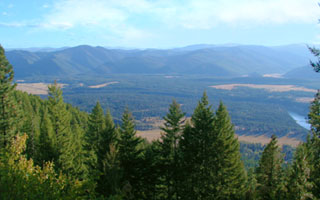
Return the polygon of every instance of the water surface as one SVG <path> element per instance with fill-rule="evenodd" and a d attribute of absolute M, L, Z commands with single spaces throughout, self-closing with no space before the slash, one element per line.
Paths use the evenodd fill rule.
<path fill-rule="evenodd" d="M 310 130 L 310 125 L 307 121 L 307 117 L 305 117 L 296 113 L 290 112 L 288 112 L 289 114 L 297 123 L 298 124 L 303 127 L 309 130 Z"/>

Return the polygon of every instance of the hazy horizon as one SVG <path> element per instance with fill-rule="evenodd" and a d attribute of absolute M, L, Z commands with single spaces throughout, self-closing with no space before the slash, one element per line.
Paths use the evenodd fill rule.
<path fill-rule="evenodd" d="M 72 48 L 80 46 L 81 46 L 102 47 L 108 49 L 113 49 L 132 50 L 143 50 L 152 49 L 163 50 L 178 49 L 183 48 L 200 46 L 225 47 L 246 46 L 255 46 L 272 47 L 291 46 L 295 45 L 300 46 L 306 46 L 307 48 L 307 45 L 312 46 L 319 46 L 319 44 L 315 44 L 297 43 L 293 43 L 278 45 L 271 45 L 251 44 L 247 44 L 233 43 L 227 44 L 229 43 L 223 44 L 209 44 L 202 43 L 204 44 L 191 44 L 183 46 L 177 46 L 165 48 L 157 48 L 147 47 L 143 48 L 135 47 L 112 46 L 93 45 L 87 44 L 80 44 L 73 46 L 61 46 L 57 47 L 47 46 L 40 46 L 20 47 L 8 47 L 2 46 L 7 50 L 28 50 L 47 49 L 51 49 L 56 50 L 61 49 Z"/>

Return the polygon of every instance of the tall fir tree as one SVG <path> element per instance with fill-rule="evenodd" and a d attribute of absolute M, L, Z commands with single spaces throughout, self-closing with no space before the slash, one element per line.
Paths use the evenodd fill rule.
<path fill-rule="evenodd" d="M 8 61 L 5 56 L 5 52 L 2 46 L 0 46 L 0 148 L 6 147 L 11 140 L 17 133 L 19 129 L 17 126 L 18 122 L 19 122 L 18 117 L 19 116 L 18 111 L 17 103 L 14 98 L 14 93 L 16 85 L 12 83 L 14 76 L 12 65 Z"/>
<path fill-rule="evenodd" d="M 48 112 L 48 108 L 46 107 L 45 106 L 42 116 L 41 124 L 40 125 L 40 129 L 39 144 L 37 148 L 39 151 L 38 157 L 36 160 L 39 165 L 43 162 L 52 161 L 56 161 L 58 157 L 55 147 L 56 143 L 56 136 L 54 133 L 52 123 Z"/>
<path fill-rule="evenodd" d="M 100 138 L 98 148 L 97 156 L 99 161 L 102 161 L 109 152 L 110 150 L 110 145 L 114 146 L 115 148 L 117 145 L 117 141 L 119 138 L 118 130 L 117 129 L 114 123 L 110 110 L 107 110 L 104 121 L 105 123 L 104 128 L 100 135 Z M 98 165 L 102 166 L 101 162 L 99 162 Z"/>
<path fill-rule="evenodd" d="M 182 199 L 235 199 L 242 198 L 245 192 L 246 177 L 242 161 L 240 159 L 239 144 L 235 136 L 233 126 L 225 106 L 221 103 L 215 114 L 208 102 L 208 99 L 205 92 L 202 98 L 195 110 L 191 119 L 192 124 L 187 124 L 182 136 L 181 147 L 183 154 L 183 163 L 187 179 L 184 181 L 186 184 Z"/>
<path fill-rule="evenodd" d="M 180 162 L 180 154 L 178 146 L 183 128 L 184 118 L 184 114 L 181 110 L 180 106 L 174 99 L 171 105 L 170 105 L 168 114 L 164 118 L 164 126 L 160 127 L 163 132 L 159 143 L 160 149 L 161 159 L 161 163 L 159 167 L 161 168 L 163 176 L 163 181 L 167 188 L 166 195 L 166 199 L 175 199 L 179 198 L 177 193 L 178 191 L 180 168 L 179 164 Z"/>
<path fill-rule="evenodd" d="M 51 118 L 52 126 L 56 142 L 55 145 L 55 151 L 58 152 L 57 160 L 54 161 L 59 169 L 60 167 L 65 173 L 68 167 L 66 167 L 72 160 L 67 158 L 66 155 L 70 150 L 72 138 L 70 127 L 70 123 L 71 117 L 70 113 L 66 110 L 66 105 L 63 100 L 62 91 L 59 87 L 55 80 L 54 84 L 49 86 L 48 108 Z"/>
<path fill-rule="evenodd" d="M 72 139 L 70 151 L 63 155 L 66 155 L 66 159 L 70 158 L 73 160 L 71 161 L 69 166 L 68 173 L 75 177 L 79 180 L 87 180 L 91 174 L 89 174 L 89 169 L 87 165 L 89 159 L 84 151 L 84 146 L 85 142 L 84 135 L 84 131 L 80 126 L 78 123 L 74 122 L 71 126 L 72 132 Z M 89 187 L 92 189 L 93 185 Z M 75 121 L 73 118 L 72 122 Z"/>
<path fill-rule="evenodd" d="M 24 104 L 20 104 L 20 109 L 24 111 L 22 115 L 22 124 L 21 131 L 22 133 L 26 133 L 28 134 L 27 147 L 27 151 L 26 151 L 29 158 L 33 158 L 33 160 L 37 160 L 35 159 L 38 153 L 37 144 L 39 143 L 40 127 L 40 117 L 36 110 L 40 109 L 38 107 L 38 109 L 33 107 L 31 102 L 33 98 L 33 97 L 24 92 L 24 93 L 20 92 L 16 92 L 16 96 L 20 96 L 18 97 L 23 103 Z"/>
<path fill-rule="evenodd" d="M 100 174 L 101 173 L 97 182 L 97 192 L 105 197 L 113 196 L 118 195 L 122 195 L 122 187 L 121 183 L 123 176 L 123 171 L 121 168 L 119 154 L 119 150 L 116 144 L 109 144 L 109 149 L 105 156 L 106 157 L 102 159 L 102 166 L 100 170 Z"/>
<path fill-rule="evenodd" d="M 215 140 L 212 147 L 212 153 L 215 153 L 215 158 L 211 160 L 212 163 L 209 162 L 216 174 L 212 183 L 217 190 L 215 195 L 217 199 L 241 199 L 244 195 L 246 191 L 245 185 L 246 183 L 246 173 L 242 161 L 241 162 L 240 148 L 238 140 L 235 136 L 235 132 L 230 117 L 226 108 L 221 101 L 216 113 L 214 123 L 214 128 Z"/>
<path fill-rule="evenodd" d="M 89 158 L 88 163 L 90 170 L 90 175 L 96 177 L 98 173 L 99 175 L 98 164 L 98 157 L 100 145 L 102 139 L 102 135 L 105 130 L 105 123 L 104 112 L 99 102 L 97 102 L 90 115 L 89 116 L 88 125 L 88 129 L 85 136 L 86 144 L 85 142 L 85 147 L 86 153 L 88 157 Z"/>
<path fill-rule="evenodd" d="M 215 138 L 213 130 L 214 128 L 213 121 L 214 123 L 214 112 L 209 104 L 207 95 L 204 93 L 196 108 L 195 109 L 191 119 L 191 124 L 187 123 L 183 132 L 180 144 L 180 148 L 182 153 L 182 159 L 183 177 L 180 194 L 182 199 L 210 199 L 214 198 L 209 191 L 212 191 L 211 184 L 209 183 L 212 179 L 210 168 L 208 161 L 212 159 L 212 155 L 211 148 Z"/>
<path fill-rule="evenodd" d="M 97 192 L 105 197 L 109 195 L 116 195 L 121 193 L 120 184 L 122 173 L 120 169 L 119 151 L 119 147 L 117 143 L 118 137 L 118 131 L 114 124 L 113 119 L 109 110 L 108 110 L 105 117 L 105 129 L 101 132 L 100 141 L 98 148 L 97 161 L 97 168 L 99 173 L 97 183 Z"/>
<path fill-rule="evenodd" d="M 122 172 L 122 184 L 123 190 L 127 197 L 128 198 L 134 198 L 138 199 L 140 194 L 139 191 L 139 187 L 141 183 L 140 180 L 141 180 L 139 168 L 141 167 L 140 163 L 142 156 L 142 152 L 141 145 L 142 141 L 141 138 L 136 136 L 136 133 L 134 121 L 132 116 L 127 107 L 123 114 L 122 119 L 122 123 L 119 132 L 119 139 L 118 143 L 119 147 L 119 153 L 120 165 Z"/>
<path fill-rule="evenodd" d="M 283 196 L 284 182 L 283 171 L 282 167 L 283 161 L 283 157 L 281 153 L 281 150 L 277 143 L 277 138 L 274 134 L 271 138 L 271 140 L 265 148 L 259 161 L 259 164 L 256 170 L 257 184 L 257 189 L 258 199 L 269 200 L 282 199 L 279 197 Z"/>
<path fill-rule="evenodd" d="M 83 165 L 84 160 L 82 160 L 84 154 L 83 147 L 83 137 L 80 135 L 81 133 L 80 127 L 76 124 L 75 120 L 67 109 L 67 107 L 63 100 L 62 91 L 59 87 L 56 81 L 53 85 L 49 86 L 48 108 L 49 114 L 50 112 L 54 136 L 56 139 L 55 148 L 55 152 L 57 152 L 56 168 L 69 175 L 74 178 L 78 178 L 78 176 L 80 180 L 84 177 L 85 170 Z M 78 165 L 81 159 L 81 166 Z M 73 131 L 72 128 L 76 128 Z"/>
<path fill-rule="evenodd" d="M 105 122 L 104 112 L 99 102 L 97 102 L 90 115 L 89 116 L 88 126 L 87 141 L 88 142 L 90 146 L 90 150 L 92 150 L 95 154 L 97 156 L 99 150 L 98 149 L 100 144 L 101 138 L 102 135 L 105 130 L 106 125 Z"/>

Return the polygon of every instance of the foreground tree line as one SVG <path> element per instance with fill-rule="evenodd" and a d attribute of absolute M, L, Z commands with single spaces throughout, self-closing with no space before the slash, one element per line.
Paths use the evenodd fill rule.
<path fill-rule="evenodd" d="M 40 97 L 17 91 L 13 82 L 13 71 L 1 46 L 0 51 L 0 199 L 149 199 L 173 199 L 199 200 L 212 199 L 320 199 L 320 94 L 317 94 L 310 108 L 309 121 L 312 126 L 312 135 L 296 149 L 294 161 L 290 164 L 284 164 L 276 136 L 272 136 L 270 143 L 265 147 L 258 165 L 255 169 L 246 171 L 240 158 L 239 143 L 226 108 L 222 102 L 215 111 L 212 107 L 205 92 L 198 103 L 190 120 L 187 120 L 178 103 L 173 101 L 164 120 L 161 138 L 150 143 L 137 136 L 133 118 L 128 109 L 124 111 L 120 125 L 115 125 L 109 110 L 105 113 L 98 102 L 89 115 L 63 101 L 62 91 L 56 82 L 49 87 L 48 99 L 41 99 Z"/>

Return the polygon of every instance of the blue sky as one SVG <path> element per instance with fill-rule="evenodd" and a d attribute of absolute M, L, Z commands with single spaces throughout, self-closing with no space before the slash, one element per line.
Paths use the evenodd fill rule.
<path fill-rule="evenodd" d="M 311 44 L 320 44 L 320 27 L 318 23 L 320 16 L 320 8 L 317 0 L 33 0 L 29 1 L 23 0 L 0 0 L 0 44 L 6 48 L 47 47 L 53 47 L 74 46 L 84 44 L 96 46 L 140 48 L 165 48 L 178 47 L 196 44 L 227 44 L 231 43 L 265 45 L 278 45 L 298 43 Z"/>

